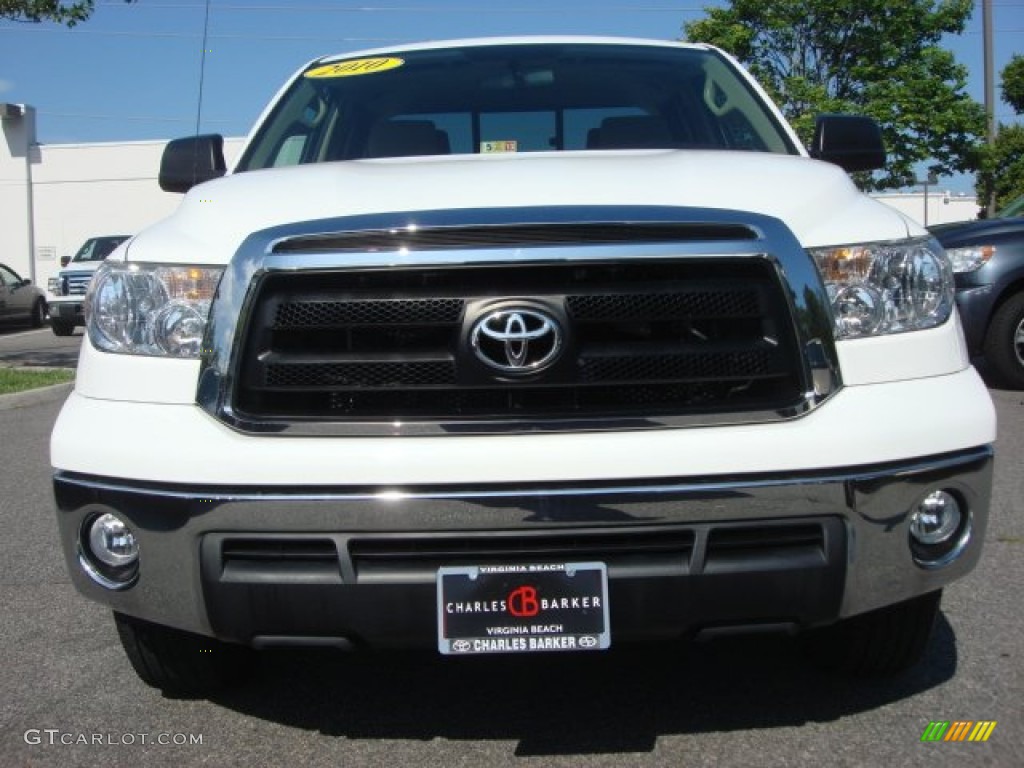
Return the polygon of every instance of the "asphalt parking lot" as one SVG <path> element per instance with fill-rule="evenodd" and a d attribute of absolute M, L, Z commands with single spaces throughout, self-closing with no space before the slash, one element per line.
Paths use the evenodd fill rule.
<path fill-rule="evenodd" d="M 63 367 L 72 368 L 76 365 L 84 328 L 77 328 L 71 337 L 55 337 L 47 325 L 42 328 L 29 330 L 15 328 L 7 329 L 0 329 L 0 364 L 19 367 Z"/>
<path fill-rule="evenodd" d="M 616 648 L 606 654 L 447 659 L 431 654 L 338 655 L 318 652 L 275 652 L 262 657 L 260 673 L 242 688 L 206 700 L 168 699 L 138 682 L 120 648 L 108 611 L 73 592 L 58 545 L 50 490 L 47 440 L 62 396 L 0 411 L 0 511 L 7 530 L 0 540 L 0 595 L 5 615 L 0 627 L 0 764 L 16 766 L 156 765 L 451 766 L 541 765 L 564 766 L 1024 766 L 1024 629 L 1020 593 L 1024 574 L 1024 393 L 991 389 L 1001 419 L 992 514 L 982 563 L 970 577 L 946 590 L 941 618 L 925 663 L 896 679 L 855 680 L 823 674 L 805 663 L 797 643 L 785 637 L 735 638 L 708 643 Z M 81 335 L 61 340 L 46 330 L 0 332 L 0 364 L 73 365 Z M 986 743 L 921 743 L 922 731 L 933 720 L 997 721 Z"/>

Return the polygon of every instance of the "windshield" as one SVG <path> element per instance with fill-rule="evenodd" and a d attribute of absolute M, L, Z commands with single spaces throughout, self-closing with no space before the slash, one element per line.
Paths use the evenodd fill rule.
<path fill-rule="evenodd" d="M 797 154 L 796 150 L 775 117 L 724 57 L 714 51 L 651 46 L 555 43 L 448 48 L 351 59 L 314 65 L 295 81 L 256 134 L 237 166 L 238 171 L 338 160 L 419 155 L 482 154 L 650 148 L 696 148 Z"/>
<path fill-rule="evenodd" d="M 88 239 L 85 243 L 74 256 L 72 262 L 82 262 L 101 261 L 105 260 L 115 248 L 130 237 L 126 235 L 124 236 L 108 236 Z"/>
<path fill-rule="evenodd" d="M 996 218 L 1009 218 L 1024 217 L 1024 194 L 1010 203 L 996 214 Z"/>

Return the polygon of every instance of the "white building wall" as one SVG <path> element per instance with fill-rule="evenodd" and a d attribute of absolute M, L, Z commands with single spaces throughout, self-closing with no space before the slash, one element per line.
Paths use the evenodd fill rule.
<path fill-rule="evenodd" d="M 87 238 L 100 235 L 131 234 L 172 212 L 180 200 L 180 195 L 160 191 L 156 178 L 164 142 L 134 142 L 116 144 L 46 145 L 39 147 L 40 161 L 34 175 L 36 269 L 43 284 L 60 269 L 60 256 L 72 255 Z"/>
<path fill-rule="evenodd" d="M 182 196 L 160 190 L 157 180 L 160 160 L 166 141 L 37 145 L 35 138 L 35 110 L 23 105 L 0 105 L 5 108 L 0 139 L 0 261 L 44 288 L 49 277 L 57 275 L 61 256 L 72 255 L 87 238 L 100 235 L 135 233 L 174 211 Z M 229 168 L 245 139 L 231 138 L 225 140 L 225 154 Z"/>
<path fill-rule="evenodd" d="M 978 217 L 979 205 L 975 196 L 955 195 L 942 191 L 930 191 L 926 198 L 924 192 L 904 193 L 879 193 L 872 196 L 878 200 L 896 209 L 925 226 L 973 220 Z"/>
<path fill-rule="evenodd" d="M 165 141 L 138 142 L 42 145 L 39 149 L 40 162 L 34 169 L 33 177 L 36 269 L 39 282 L 45 285 L 47 278 L 58 273 L 60 256 L 72 255 L 87 238 L 100 235 L 124 234 L 131 235 L 173 212 L 182 195 L 161 191 L 156 178 Z M 227 139 L 224 145 L 229 164 L 242 144 L 242 139 Z"/>

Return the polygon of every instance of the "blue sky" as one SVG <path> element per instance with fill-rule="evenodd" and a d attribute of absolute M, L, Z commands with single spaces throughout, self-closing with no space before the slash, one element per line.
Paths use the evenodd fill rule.
<path fill-rule="evenodd" d="M 201 130 L 243 136 L 286 77 L 307 61 L 320 55 L 437 38 L 521 34 L 606 34 L 670 39 L 679 37 L 683 22 L 703 17 L 703 7 L 717 3 L 698 0 L 509 0 L 502 2 L 452 0 L 212 0 L 210 11 Z M 38 139 L 44 143 L 161 139 L 188 134 L 195 130 L 205 0 L 141 0 L 128 6 L 119 0 L 97 0 L 94 17 L 71 30 L 55 25 L 0 22 L 0 101 L 32 104 L 38 111 Z M 1024 0 L 993 0 L 996 71 L 1000 70 L 1014 53 L 1024 53 Z M 980 1 L 965 35 L 946 41 L 971 72 L 970 93 L 980 101 L 984 97 Z M 1004 122 L 1015 120 L 1009 108 L 1000 102 L 996 115 Z M 959 191 L 970 191 L 970 184 L 958 181 Z"/>

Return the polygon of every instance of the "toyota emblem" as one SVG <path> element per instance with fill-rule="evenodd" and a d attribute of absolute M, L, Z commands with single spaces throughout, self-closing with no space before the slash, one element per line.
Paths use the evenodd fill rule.
<path fill-rule="evenodd" d="M 502 308 L 486 313 L 476 322 L 471 331 L 470 342 L 477 358 L 493 370 L 508 374 L 524 374 L 538 372 L 549 366 L 557 359 L 562 347 L 562 332 L 556 320 L 546 313 L 535 309 L 517 308 Z"/>

